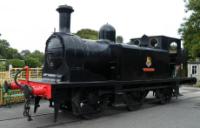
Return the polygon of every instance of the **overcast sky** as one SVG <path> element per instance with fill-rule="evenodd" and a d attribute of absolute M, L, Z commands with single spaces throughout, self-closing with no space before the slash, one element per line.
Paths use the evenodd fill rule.
<path fill-rule="evenodd" d="M 125 42 L 128 42 L 130 38 L 140 37 L 144 34 L 151 35 L 163 35 L 181 38 L 177 31 L 185 16 L 184 8 L 184 4 L 183 0 L 0 0 L 0 31 L 1 35 L 0 38 L 8 40 L 12 47 L 16 48 L 20 51 L 24 49 L 28 49 L 32 51 L 37 49 L 44 52 L 45 44 L 47 38 L 53 31 L 55 27 L 58 32 L 58 14 L 55 10 L 59 5 L 64 4 L 70 5 L 76 10 L 72 13 L 71 28 L 71 32 L 75 32 L 83 28 L 89 28 L 93 29 L 98 30 L 103 24 L 108 23 L 112 25 L 116 28 L 117 35 L 123 35 Z"/>

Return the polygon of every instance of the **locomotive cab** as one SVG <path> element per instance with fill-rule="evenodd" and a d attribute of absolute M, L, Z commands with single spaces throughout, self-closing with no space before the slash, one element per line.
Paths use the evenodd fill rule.
<path fill-rule="evenodd" d="M 158 49 L 163 50 L 167 52 L 168 52 L 169 56 L 169 63 L 168 61 L 170 68 L 171 76 L 173 76 L 177 73 L 175 73 L 176 66 L 180 66 L 181 62 L 182 64 L 184 59 L 183 57 L 181 49 L 181 41 L 180 39 L 164 36 L 147 36 L 145 35 L 140 38 L 132 38 L 128 44 L 132 45 L 136 45 L 140 47 L 147 47 L 153 49 Z"/>

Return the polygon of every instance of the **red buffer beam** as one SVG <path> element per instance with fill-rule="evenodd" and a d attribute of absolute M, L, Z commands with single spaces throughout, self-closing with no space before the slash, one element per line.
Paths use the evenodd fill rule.
<path fill-rule="evenodd" d="M 46 99 L 51 99 L 52 97 L 51 88 L 51 84 L 42 82 L 39 82 L 29 81 L 29 69 L 27 65 L 24 69 L 26 72 L 26 80 L 18 80 L 18 84 L 22 85 L 26 85 L 30 87 L 32 91 L 32 94 L 35 96 L 39 96 Z M 14 82 L 11 82 L 10 87 L 10 88 L 14 90 L 15 89 L 21 89 L 21 90 L 23 89 Z"/>

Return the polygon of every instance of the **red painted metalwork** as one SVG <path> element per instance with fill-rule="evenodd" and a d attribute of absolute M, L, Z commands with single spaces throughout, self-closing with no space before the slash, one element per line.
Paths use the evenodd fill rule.
<path fill-rule="evenodd" d="M 29 67 L 27 66 L 24 67 L 26 74 L 26 80 L 28 83 L 29 79 Z"/>
<path fill-rule="evenodd" d="M 51 85 L 50 83 L 46 83 L 40 82 L 29 81 L 29 69 L 27 65 L 24 69 L 26 72 L 26 80 L 18 80 L 18 83 L 22 85 L 26 85 L 31 87 L 32 89 L 32 94 L 35 96 L 39 96 L 47 99 L 51 99 L 52 98 L 51 91 Z M 22 89 L 18 86 L 17 86 L 15 82 L 13 82 L 9 85 L 11 85 L 11 89 Z"/>

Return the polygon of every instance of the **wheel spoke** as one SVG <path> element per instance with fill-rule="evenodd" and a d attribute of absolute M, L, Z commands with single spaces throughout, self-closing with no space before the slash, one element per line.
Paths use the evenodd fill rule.
<path fill-rule="evenodd" d="M 170 88 L 167 88 L 163 89 L 159 89 L 155 91 L 155 97 L 160 100 L 160 104 L 165 104 L 171 101 L 172 96 L 173 92 L 174 91 Z"/>
<path fill-rule="evenodd" d="M 147 93 L 144 94 L 143 92 L 130 92 L 132 93 L 127 93 L 125 97 L 125 102 L 127 106 L 127 110 L 129 111 L 133 111 L 138 109 L 142 106 L 145 96 L 146 98 Z"/>
<path fill-rule="evenodd" d="M 99 109 L 102 107 L 100 107 L 98 98 L 95 97 L 98 97 L 94 95 L 94 93 L 87 92 L 89 93 L 87 94 L 80 91 L 76 92 L 72 97 L 72 106 L 74 115 L 80 116 L 81 117 L 85 119 L 89 119 L 94 118 L 94 114 L 95 116 L 99 111 L 100 113 Z"/>

